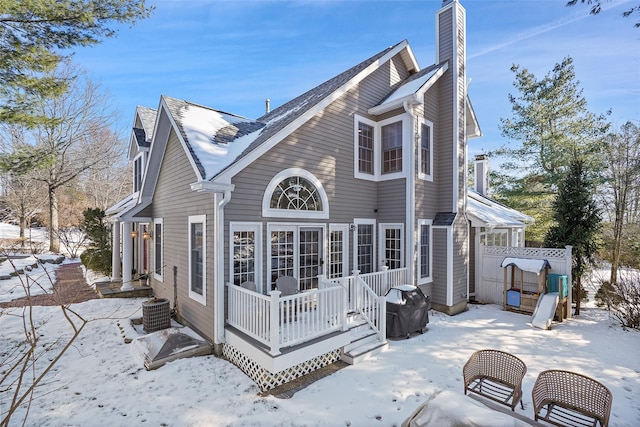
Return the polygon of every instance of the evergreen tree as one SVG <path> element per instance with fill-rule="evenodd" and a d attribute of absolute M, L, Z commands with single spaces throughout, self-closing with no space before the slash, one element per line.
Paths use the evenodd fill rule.
<path fill-rule="evenodd" d="M 105 211 L 98 208 L 88 208 L 83 212 L 84 220 L 82 230 L 92 244 L 87 250 L 82 253 L 80 257 L 83 263 L 88 269 L 106 274 L 110 274 L 111 270 L 112 256 L 110 227 L 106 221 Z"/>
<path fill-rule="evenodd" d="M 108 25 L 115 23 L 134 23 L 138 20 L 149 16 L 154 7 L 146 7 L 144 1 L 130 0 L 75 0 L 63 1 L 41 0 L 0 0 L 0 122 L 15 123 L 31 126 L 42 122 L 47 119 L 33 113 L 32 106 L 34 101 L 62 94 L 66 89 L 68 80 L 58 78 L 51 73 L 65 57 L 62 51 L 79 46 L 88 46 L 100 43 L 101 39 L 114 36 L 117 31 Z"/>
<path fill-rule="evenodd" d="M 595 255 L 598 249 L 598 234 L 601 223 L 600 212 L 593 197 L 595 188 L 594 181 L 585 168 L 585 160 L 574 155 L 567 174 L 560 184 L 557 196 L 553 203 L 554 217 L 556 224 L 551 227 L 547 233 L 544 244 L 547 247 L 563 247 L 570 244 L 573 248 L 572 271 L 572 281 L 573 295 L 576 305 L 575 315 L 579 315 L 583 290 L 581 278 L 595 262 Z"/>
<path fill-rule="evenodd" d="M 515 75 L 514 87 L 518 90 L 518 95 L 509 94 L 513 114 L 511 118 L 501 119 L 502 135 L 510 139 L 509 143 L 489 155 L 508 159 L 500 165 L 506 177 L 503 188 L 494 186 L 502 200 L 510 206 L 525 205 L 522 211 L 536 219 L 536 230 L 543 236 L 552 223 L 549 216 L 543 214 L 551 211 L 551 202 L 558 186 L 568 169 L 570 160 L 578 153 L 588 170 L 597 171 L 602 168 L 601 152 L 605 135 L 609 126 L 603 115 L 597 116 L 589 111 L 575 74 L 572 59 L 568 57 L 554 67 L 552 71 L 540 79 L 526 69 L 515 65 L 511 68 Z M 531 207 L 527 208 L 525 201 L 533 202 Z"/>

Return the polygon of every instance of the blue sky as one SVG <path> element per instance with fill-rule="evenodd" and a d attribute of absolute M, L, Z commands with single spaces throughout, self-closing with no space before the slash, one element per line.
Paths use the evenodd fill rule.
<path fill-rule="evenodd" d="M 393 44 L 407 38 L 422 69 L 435 62 L 435 13 L 441 6 L 441 0 L 378 1 L 374 0 L 224 1 L 202 0 L 180 1 L 158 0 L 152 17 L 131 27 L 123 25 L 117 37 L 94 47 L 77 49 L 74 58 L 108 94 L 120 116 L 117 130 L 128 136 L 136 104 L 156 108 L 162 94 L 190 101 L 255 119 L 264 112 L 264 99 L 269 98 L 274 108 Z M 467 11 L 467 78 L 471 79 L 469 93 L 484 136 L 469 143 L 469 157 L 508 143 L 499 130 L 500 118 L 512 117 L 507 94 L 514 93 L 512 64 L 517 64 L 541 78 L 566 56 L 573 57 L 576 74 L 591 112 L 602 113 L 612 109 L 611 121 L 617 126 L 628 120 L 640 121 L 640 30 L 632 26 L 639 18 L 623 18 L 621 12 L 636 4 L 638 0 L 614 0 L 605 3 L 606 10 L 597 16 L 588 15 L 588 6 L 565 7 L 566 0 L 460 0 Z"/>

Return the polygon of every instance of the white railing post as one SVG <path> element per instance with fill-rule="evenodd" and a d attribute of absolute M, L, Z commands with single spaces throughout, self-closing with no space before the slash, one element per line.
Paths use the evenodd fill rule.
<path fill-rule="evenodd" d="M 385 265 L 381 265 L 382 278 L 381 289 L 379 289 L 379 294 L 377 295 L 384 295 L 388 289 L 389 278 L 388 277 L 389 275 L 388 270 L 389 272 L 389 267 Z"/>
<path fill-rule="evenodd" d="M 318 280 L 318 289 L 324 289 L 325 287 L 325 281 L 326 279 L 325 275 L 321 274 L 320 274 L 317 276 Z"/>
<path fill-rule="evenodd" d="M 352 270 L 353 277 L 352 284 L 352 289 L 350 290 L 351 294 L 353 307 L 357 312 L 360 308 L 361 304 L 361 299 L 359 289 L 360 288 L 359 283 L 359 276 L 360 270 L 356 269 Z"/>
<path fill-rule="evenodd" d="M 571 318 L 572 296 L 573 289 L 572 282 L 572 246 L 568 244 L 565 248 L 565 262 L 568 279 L 568 297 L 567 308 L 568 306 L 567 314 L 567 318 Z"/>
<path fill-rule="evenodd" d="M 279 317 L 279 301 L 281 292 L 276 290 L 269 292 L 270 297 L 271 297 L 269 306 L 270 324 L 270 353 L 275 356 L 280 354 L 280 348 L 279 335 L 280 330 Z"/>
<path fill-rule="evenodd" d="M 343 332 L 348 330 L 347 319 L 348 303 L 349 305 L 348 298 L 348 289 L 344 289 L 346 288 L 342 286 L 340 288 L 341 292 L 341 296 L 340 301 L 342 305 L 339 314 Z"/>

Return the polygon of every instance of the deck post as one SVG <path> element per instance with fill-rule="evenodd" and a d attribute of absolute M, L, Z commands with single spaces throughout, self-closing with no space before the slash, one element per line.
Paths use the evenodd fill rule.
<path fill-rule="evenodd" d="M 359 284 L 359 276 L 360 270 L 355 269 L 351 271 L 353 276 L 352 285 L 353 289 L 352 290 L 352 294 L 353 301 L 351 302 L 354 309 L 357 311 L 361 308 L 361 298 L 360 293 L 361 295 Z"/>
<path fill-rule="evenodd" d="M 345 287 L 341 286 L 341 296 L 342 294 L 341 302 L 342 306 L 340 312 L 340 321 L 342 325 L 342 331 L 348 331 L 347 318 L 347 313 L 349 308 L 348 295 L 348 291 Z"/>
<path fill-rule="evenodd" d="M 269 306 L 270 320 L 270 354 L 275 356 L 280 354 L 279 331 L 280 333 L 279 310 L 279 301 L 281 293 L 279 290 L 269 291 L 270 298 L 271 297 Z"/>
<path fill-rule="evenodd" d="M 388 289 L 389 277 L 389 267 L 385 265 L 382 265 L 381 268 L 382 276 L 382 280 L 381 287 L 379 290 L 380 294 L 386 294 L 386 290 Z"/>

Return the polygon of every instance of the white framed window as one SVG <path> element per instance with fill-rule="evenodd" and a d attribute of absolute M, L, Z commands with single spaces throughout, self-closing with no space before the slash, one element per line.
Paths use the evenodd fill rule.
<path fill-rule="evenodd" d="M 348 268 L 349 229 L 349 224 L 329 224 L 329 267 L 327 273 L 328 278 L 336 278 L 350 275 Z"/>
<path fill-rule="evenodd" d="M 420 129 L 418 155 L 418 178 L 424 180 L 433 181 L 433 176 L 432 172 L 433 170 L 433 123 L 422 118 L 419 119 Z"/>
<path fill-rule="evenodd" d="M 230 261 L 231 283 L 238 285 L 246 281 L 255 282 L 258 292 L 262 292 L 262 223 L 230 222 L 230 240 L 229 244 L 230 256 Z"/>
<path fill-rule="evenodd" d="M 391 269 L 396 269 L 404 267 L 404 224 L 379 224 L 380 232 L 380 239 L 383 239 L 383 243 L 380 247 L 380 252 L 379 256 L 381 263 Z"/>
<path fill-rule="evenodd" d="M 481 236 L 481 243 L 487 246 L 508 246 L 508 230 L 504 229 L 499 229 L 497 230 L 489 231 L 483 236 Z"/>
<path fill-rule="evenodd" d="M 359 270 L 361 274 L 371 273 L 377 271 L 375 264 L 375 219 L 354 219 L 354 223 L 356 227 L 356 234 L 354 243 L 355 247 L 353 252 L 355 269 Z"/>
<path fill-rule="evenodd" d="M 141 190 L 143 177 L 144 173 L 144 162 L 145 158 L 144 153 L 139 153 L 134 160 L 133 171 L 133 192 L 137 192 Z"/>
<path fill-rule="evenodd" d="M 358 128 L 357 133 L 358 142 L 357 147 L 357 154 L 356 158 L 358 163 L 357 170 L 360 173 L 370 175 L 374 175 L 374 139 L 375 127 L 372 125 L 363 121 L 358 121 L 357 124 Z"/>
<path fill-rule="evenodd" d="M 394 122 L 381 126 L 381 157 L 382 161 L 381 170 L 381 174 L 388 174 L 402 172 L 403 152 L 403 125 L 402 121 L 394 121 Z"/>
<path fill-rule="evenodd" d="M 356 114 L 354 118 L 354 178 L 377 181 L 401 178 L 405 176 L 406 150 L 409 144 L 412 131 L 408 114 L 404 114 L 376 122 Z"/>
<path fill-rule="evenodd" d="M 432 281 L 432 220 L 422 219 L 418 221 L 419 238 L 418 257 L 418 284 L 424 284 Z"/>
<path fill-rule="evenodd" d="M 325 219 L 329 218 L 329 205 L 327 196 L 321 183 L 314 175 L 304 169 L 296 168 L 290 168 L 280 172 L 271 180 L 266 189 L 263 197 L 262 214 L 266 217 L 297 218 L 304 218 Z"/>
<path fill-rule="evenodd" d="M 163 283 L 163 272 L 164 268 L 163 251 L 163 218 L 153 218 L 153 242 L 154 254 L 153 258 L 154 262 L 153 273 L 155 279 Z"/>
<path fill-rule="evenodd" d="M 189 297 L 198 302 L 206 306 L 206 215 L 196 215 L 188 217 L 188 225 L 189 229 L 188 233 L 189 239 Z"/>
<path fill-rule="evenodd" d="M 290 223 L 267 223 L 268 247 L 270 251 L 268 258 L 267 266 L 270 286 L 268 290 L 274 290 L 277 277 L 290 276 L 297 279 L 299 290 L 303 291 L 318 287 L 318 274 L 324 274 L 324 258 L 326 225 L 309 223 L 302 224 Z"/>

